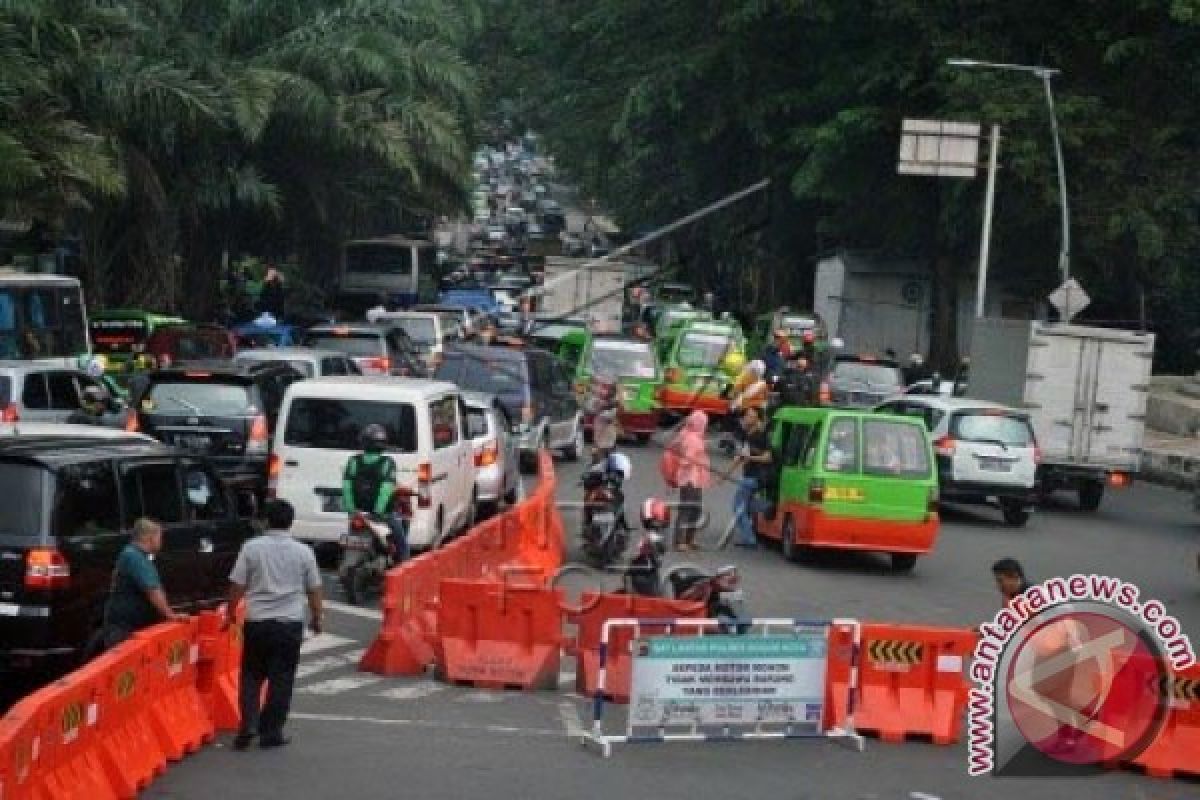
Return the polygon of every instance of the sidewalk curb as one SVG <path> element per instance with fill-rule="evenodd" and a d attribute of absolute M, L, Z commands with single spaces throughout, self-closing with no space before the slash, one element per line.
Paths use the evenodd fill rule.
<path fill-rule="evenodd" d="M 1176 452 L 1147 449 L 1142 450 L 1142 466 L 1138 478 L 1143 481 L 1178 489 L 1189 490 L 1195 489 L 1200 478 L 1200 453 L 1193 455 L 1187 455 Z"/>

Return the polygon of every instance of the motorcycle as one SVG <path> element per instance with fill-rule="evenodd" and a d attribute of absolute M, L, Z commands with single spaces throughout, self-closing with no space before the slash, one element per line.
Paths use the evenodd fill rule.
<path fill-rule="evenodd" d="M 751 618 L 747 611 L 743 592 L 740 587 L 740 576 L 736 566 L 727 565 L 712 571 L 694 565 L 682 564 L 670 568 L 662 580 L 663 595 L 677 599 L 703 603 L 706 609 L 706 616 L 721 623 L 720 628 L 723 633 L 744 633 L 751 627 L 748 622 Z"/>
<path fill-rule="evenodd" d="M 605 567 L 616 562 L 626 550 L 630 528 L 625 515 L 625 502 L 623 486 L 631 471 L 628 459 L 623 454 L 613 453 L 588 469 L 583 475 L 584 505 L 582 531 L 582 549 L 586 558 L 593 566 Z"/>
<path fill-rule="evenodd" d="M 400 563 L 390 540 L 391 529 L 386 521 L 377 515 L 356 511 L 349 515 L 348 530 L 340 539 L 342 554 L 338 570 L 339 580 L 348 602 L 353 605 L 361 604 L 368 593 L 379 589 L 388 570 Z M 411 518 L 411 494 L 406 490 L 399 488 L 393 496 L 393 511 L 407 520 Z"/>

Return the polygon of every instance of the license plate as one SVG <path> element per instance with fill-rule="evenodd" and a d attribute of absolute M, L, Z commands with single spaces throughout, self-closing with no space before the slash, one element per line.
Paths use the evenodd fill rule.
<path fill-rule="evenodd" d="M 984 457 L 979 457 L 979 466 L 981 470 L 995 472 L 1007 472 L 1011 471 L 1011 462 L 1000 458 Z"/>
<path fill-rule="evenodd" d="M 343 549 L 358 550 L 370 550 L 370 540 L 364 536 L 349 534 L 345 534 L 341 537 L 340 544 Z"/>
<path fill-rule="evenodd" d="M 175 445 L 181 448 L 192 451 L 208 451 L 211 447 L 212 441 L 209 436 L 195 435 L 180 435 L 175 437 Z"/>
<path fill-rule="evenodd" d="M 342 498 L 340 494 L 321 494 L 322 511 L 326 513 L 343 513 L 343 509 Z"/>

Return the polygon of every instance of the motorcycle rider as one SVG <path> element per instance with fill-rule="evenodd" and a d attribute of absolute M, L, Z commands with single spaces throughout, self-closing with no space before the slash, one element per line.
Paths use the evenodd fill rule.
<path fill-rule="evenodd" d="M 369 424 L 360 432 L 360 443 L 364 452 L 352 456 L 346 464 L 343 477 L 343 507 L 348 514 L 361 512 L 385 521 L 391 532 L 389 537 L 395 563 L 400 563 L 408 559 L 409 553 L 406 521 L 392 511 L 392 501 L 396 486 L 396 466 L 394 460 L 383 452 L 389 440 L 386 429 L 381 424 Z"/>
<path fill-rule="evenodd" d="M 115 415 L 110 414 L 111 401 L 107 393 L 101 387 L 88 385 L 83 391 L 81 407 L 70 415 L 66 421 L 70 424 L 116 427 L 118 424 Z"/>

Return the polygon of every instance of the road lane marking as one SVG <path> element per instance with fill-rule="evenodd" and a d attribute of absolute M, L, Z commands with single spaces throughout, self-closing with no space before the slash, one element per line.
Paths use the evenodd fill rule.
<path fill-rule="evenodd" d="M 586 734 L 584 727 L 577 708 L 575 704 L 569 701 L 563 701 L 558 704 L 559 714 L 563 724 L 564 729 L 568 738 L 575 739 L 583 738 Z"/>
<path fill-rule="evenodd" d="M 307 721 L 356 723 L 382 726 L 409 727 L 453 731 L 495 733 L 510 735 L 553 737 L 562 737 L 563 733 L 560 729 L 526 728 L 500 725 L 478 725 L 430 720 L 400 719 L 293 712 L 289 714 L 289 719 Z"/>
<path fill-rule="evenodd" d="M 301 663 L 296 672 L 296 679 L 301 680 L 320 673 L 351 666 L 356 666 L 365 652 L 363 648 L 340 654 L 324 656 Z"/>
<path fill-rule="evenodd" d="M 338 613 L 367 619 L 382 620 L 382 611 L 377 609 L 363 608 L 331 600 L 325 600 L 323 603 L 324 608 Z"/>
<path fill-rule="evenodd" d="M 322 633 L 311 637 L 303 641 L 300 652 L 302 656 L 315 654 L 322 651 L 344 646 L 353 643 L 355 640 L 333 634 L 327 633 Z"/>
<path fill-rule="evenodd" d="M 369 675 L 360 673 L 314 683 L 296 690 L 299 693 L 304 694 L 328 696 L 340 694 L 377 683 L 383 680 L 382 676 Z"/>
<path fill-rule="evenodd" d="M 374 693 L 372 696 L 386 699 L 399 701 L 421 699 L 442 692 L 447 687 L 432 681 L 422 681 L 413 685 L 393 688 Z"/>

